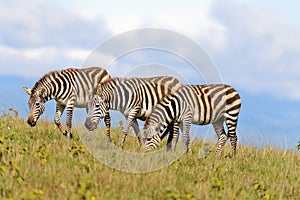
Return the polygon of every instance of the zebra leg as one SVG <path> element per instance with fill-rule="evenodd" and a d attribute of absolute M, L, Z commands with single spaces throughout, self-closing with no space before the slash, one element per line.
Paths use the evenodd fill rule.
<path fill-rule="evenodd" d="M 182 127 L 183 131 L 183 137 L 182 135 L 183 145 L 183 149 L 184 153 L 185 153 L 189 152 L 191 155 L 190 142 L 190 138 L 189 134 L 191 123 L 191 113 L 187 113 L 187 114 L 184 118 Z"/>
<path fill-rule="evenodd" d="M 173 147 L 174 152 L 176 150 L 177 142 L 178 144 L 179 134 L 179 127 L 180 127 L 178 122 L 173 122 L 173 144 L 175 145 L 172 145 Z"/>
<path fill-rule="evenodd" d="M 54 122 L 63 134 L 64 135 L 65 135 L 66 137 L 67 133 L 66 131 L 61 123 L 60 118 L 65 108 L 65 106 L 58 103 L 56 103 L 56 115 L 54 119 Z"/>
<path fill-rule="evenodd" d="M 136 108 L 132 109 L 128 116 L 126 124 L 123 130 L 123 134 L 121 144 L 121 146 L 122 150 L 125 143 L 126 138 L 129 130 L 133 122 L 134 120 L 135 122 L 136 116 L 137 114 L 140 108 L 141 107 L 134 107 Z"/>
<path fill-rule="evenodd" d="M 175 151 L 176 150 L 177 142 L 178 144 L 178 139 L 179 123 L 177 122 L 172 122 L 167 128 L 168 131 L 169 129 L 169 135 L 167 143 L 167 151 L 171 150 Z"/>
<path fill-rule="evenodd" d="M 172 148 L 172 144 L 174 133 L 174 128 L 173 123 L 172 123 L 168 125 L 167 130 L 168 132 L 169 130 L 169 136 L 167 142 L 167 151 L 170 151 Z"/>
<path fill-rule="evenodd" d="M 138 141 L 140 146 L 142 145 L 141 140 L 139 134 L 140 130 L 137 122 L 136 120 L 137 119 L 133 120 L 132 125 L 132 127 L 136 136 L 137 136 Z"/>
<path fill-rule="evenodd" d="M 213 123 L 213 126 L 217 136 L 218 136 L 218 144 L 216 152 L 217 155 L 220 156 L 223 148 L 228 138 L 225 131 L 223 126 L 224 120 L 223 118 L 222 118 L 217 121 Z"/>
<path fill-rule="evenodd" d="M 74 101 L 70 101 L 67 105 L 66 108 L 67 114 L 66 119 L 67 133 L 69 133 L 69 137 L 72 138 L 73 138 L 73 136 L 71 132 L 72 122 L 72 118 L 74 106 Z"/>
<path fill-rule="evenodd" d="M 104 122 L 105 120 L 106 130 L 106 135 L 110 143 L 111 142 L 112 142 L 110 135 L 111 120 L 110 115 L 108 109 L 106 113 L 105 112 Z"/>
<path fill-rule="evenodd" d="M 237 119 L 231 119 L 227 118 L 226 120 L 226 124 L 228 129 L 228 135 L 230 139 L 231 147 L 231 154 L 234 159 L 236 155 L 236 152 L 237 138 L 236 131 Z"/>

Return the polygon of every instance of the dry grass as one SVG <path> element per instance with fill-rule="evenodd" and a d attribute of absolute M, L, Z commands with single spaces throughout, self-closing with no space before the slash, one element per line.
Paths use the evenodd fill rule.
<path fill-rule="evenodd" d="M 300 180 L 299 176 L 300 166 L 300 155 L 296 152 L 279 150 L 271 148 L 257 149 L 253 147 L 238 145 L 236 160 L 229 158 L 226 153 L 219 159 L 212 153 L 199 160 L 198 155 L 199 150 L 202 145 L 200 141 L 195 141 L 192 145 L 192 154 L 183 156 L 165 168 L 154 172 L 136 174 L 127 173 L 112 169 L 102 164 L 93 157 L 82 143 L 76 133 L 74 139 L 68 139 L 60 134 L 54 124 L 46 121 L 40 121 L 35 128 L 29 127 L 24 120 L 10 114 L 3 114 L 0 118 L 0 197 L 8 199 L 300 199 Z M 135 151 L 137 148 L 136 139 L 129 137 L 126 146 L 127 150 Z M 120 130 L 114 130 L 112 134 L 113 140 L 118 144 L 120 140 Z M 229 152 L 229 147 L 227 146 L 225 152 Z"/>

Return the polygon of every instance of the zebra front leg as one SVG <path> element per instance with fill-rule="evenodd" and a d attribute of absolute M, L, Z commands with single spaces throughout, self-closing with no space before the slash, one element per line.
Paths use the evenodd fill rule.
<path fill-rule="evenodd" d="M 66 137 L 69 132 L 69 137 L 72 138 L 73 138 L 72 131 L 71 133 L 72 123 L 72 118 L 74 106 L 74 101 L 71 101 L 66 107 L 67 114 L 66 119 L 67 132 L 66 135 Z"/>
<path fill-rule="evenodd" d="M 139 135 L 140 130 L 139 127 L 138 123 L 137 122 L 135 118 L 132 123 L 132 127 L 135 133 L 135 136 L 136 134 L 140 147 L 142 144 L 141 139 Z"/>
<path fill-rule="evenodd" d="M 126 124 L 123 130 L 123 133 L 121 143 L 120 145 L 123 150 L 123 148 L 126 140 L 127 134 L 128 136 L 129 127 L 131 126 L 132 120 L 127 120 Z"/>
<path fill-rule="evenodd" d="M 173 149 L 171 150 L 175 151 L 176 149 L 179 137 L 179 127 L 180 127 L 178 122 L 173 122 L 173 138 L 172 145 L 170 146 L 173 146 Z"/>
<path fill-rule="evenodd" d="M 172 149 L 173 133 L 174 133 L 173 130 L 173 123 L 170 123 L 167 128 L 162 134 L 161 139 L 163 139 L 163 138 L 167 133 L 168 131 L 169 133 L 169 134 L 167 142 L 167 151 L 170 151 Z"/>
<path fill-rule="evenodd" d="M 189 133 L 192 119 L 191 118 L 191 113 L 188 113 L 185 117 L 182 124 L 182 130 L 183 134 L 182 138 L 183 142 L 183 152 L 185 153 L 189 152 L 190 155 L 192 153 L 190 147 L 190 138 Z"/>
<path fill-rule="evenodd" d="M 110 115 L 108 109 L 107 112 L 105 114 L 105 118 L 104 119 L 106 127 L 106 135 L 110 143 L 111 142 L 112 142 L 110 135 L 111 120 Z"/>
<path fill-rule="evenodd" d="M 61 132 L 62 134 L 66 136 L 67 132 L 66 131 L 61 123 L 60 118 L 65 108 L 65 106 L 58 103 L 56 103 L 56 115 L 54 119 L 54 122 L 57 126 Z"/>
<path fill-rule="evenodd" d="M 140 108 L 141 107 L 134 107 L 136 108 L 132 109 L 127 118 L 127 121 L 125 126 L 123 130 L 123 134 L 121 142 L 121 148 L 123 149 L 124 144 L 129 130 L 132 124 L 136 119 L 136 116 Z"/>

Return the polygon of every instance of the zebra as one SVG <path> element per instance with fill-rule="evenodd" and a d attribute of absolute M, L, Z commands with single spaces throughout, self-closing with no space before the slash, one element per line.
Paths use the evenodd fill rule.
<path fill-rule="evenodd" d="M 121 143 L 121 148 L 123 148 L 130 126 L 132 126 L 135 133 L 138 137 L 139 127 L 136 119 L 145 120 L 149 116 L 154 105 L 156 105 L 162 98 L 168 94 L 173 93 L 183 85 L 175 78 L 166 76 L 158 76 L 160 77 L 142 78 L 132 78 L 128 79 L 124 78 L 113 78 L 105 82 L 99 83 L 97 93 L 90 100 L 88 108 L 88 114 L 86 119 L 85 126 L 90 130 L 94 130 L 101 119 L 108 114 L 109 110 L 118 110 L 128 119 L 123 130 L 123 135 Z M 175 138 L 180 125 L 176 124 L 171 124 L 168 128 L 170 131 L 170 135 L 174 135 Z M 171 138 L 170 136 L 167 145 L 169 150 L 171 147 Z M 163 138 L 165 136 L 166 132 L 162 137 Z"/>
<path fill-rule="evenodd" d="M 51 71 L 43 76 L 37 81 L 32 89 L 25 86 L 23 88 L 28 95 L 30 96 L 28 102 L 29 107 L 30 111 L 27 122 L 31 127 L 35 126 L 39 118 L 45 110 L 45 102 L 49 100 L 56 100 L 56 115 L 54 119 L 55 124 L 66 137 L 69 133 L 70 138 L 72 138 L 71 128 L 72 124 L 72 116 L 74 107 L 86 108 L 90 98 L 96 88 L 98 83 L 105 81 L 110 78 L 110 76 L 107 71 L 102 68 L 98 67 L 91 67 L 89 68 L 70 68 L 62 70 Z M 60 121 L 60 118 L 66 107 L 67 113 L 66 124 L 67 128 L 66 131 Z M 108 130 L 110 126 L 110 120 L 105 120 Z M 108 114 L 106 117 L 107 118 L 111 117 Z"/>
<path fill-rule="evenodd" d="M 235 158 L 237 141 L 236 128 L 238 119 L 238 115 L 241 107 L 241 101 L 238 92 L 231 86 L 223 84 L 209 84 L 207 85 L 191 85 L 183 86 L 174 93 L 166 96 L 156 105 L 147 119 L 142 130 L 139 134 L 143 143 L 143 147 L 146 151 L 157 148 L 161 141 L 160 133 L 171 123 L 175 121 L 181 125 L 183 133 L 184 152 L 190 149 L 190 144 L 189 131 L 191 123 L 198 125 L 203 125 L 212 124 L 218 137 L 218 146 L 216 152 L 219 156 L 223 147 L 229 136 L 230 139 L 231 147 L 231 155 Z M 223 125 L 225 121 L 228 131 L 228 136 L 226 133 Z"/>

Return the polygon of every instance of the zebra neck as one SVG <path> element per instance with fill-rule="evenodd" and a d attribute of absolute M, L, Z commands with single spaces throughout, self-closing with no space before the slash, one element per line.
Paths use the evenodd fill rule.
<path fill-rule="evenodd" d="M 47 93 L 44 97 L 46 101 L 48 101 L 54 99 L 55 99 L 55 97 L 52 92 L 48 92 L 47 90 Z"/>
<path fill-rule="evenodd" d="M 44 89 L 45 89 L 45 91 L 43 95 L 42 95 L 45 100 L 45 101 L 49 101 L 50 100 L 55 99 L 55 97 L 53 93 L 53 91 L 49 91 L 49 88 L 46 86 L 42 84 L 40 84 L 40 85 L 34 88 L 33 91 L 34 89 L 33 93 L 37 93 L 35 92 L 40 91 Z"/>
<path fill-rule="evenodd" d="M 45 98 L 46 102 L 47 101 L 51 100 L 56 99 L 54 95 L 52 93 L 51 95 L 47 95 Z"/>
<path fill-rule="evenodd" d="M 180 121 L 181 113 L 181 112 L 185 112 L 185 110 L 176 97 L 172 95 L 171 95 L 164 99 L 155 107 L 150 116 L 148 122 L 151 126 L 157 127 L 160 131 L 161 132 L 173 122 L 178 121 Z"/>

